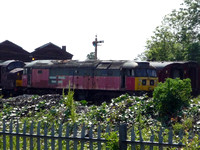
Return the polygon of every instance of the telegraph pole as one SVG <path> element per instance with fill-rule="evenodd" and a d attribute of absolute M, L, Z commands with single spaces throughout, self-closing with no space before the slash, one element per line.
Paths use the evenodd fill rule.
<path fill-rule="evenodd" d="M 97 60 L 97 46 L 102 46 L 97 44 L 99 43 L 104 43 L 104 41 L 99 41 L 97 40 L 97 36 L 96 34 L 95 41 L 92 42 L 92 43 L 95 48 L 95 60 Z"/>

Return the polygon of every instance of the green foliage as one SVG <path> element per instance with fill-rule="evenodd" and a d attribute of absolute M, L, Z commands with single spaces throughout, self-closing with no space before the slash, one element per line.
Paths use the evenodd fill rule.
<path fill-rule="evenodd" d="M 110 103 L 105 103 L 105 102 L 98 106 L 94 105 L 85 105 L 85 102 L 77 102 L 73 100 L 73 93 L 68 93 L 73 91 L 69 90 L 67 94 L 71 96 L 67 97 L 63 90 L 63 97 L 58 96 L 60 98 L 54 102 L 52 98 L 49 102 L 46 97 L 42 100 L 40 96 L 32 96 L 36 98 L 30 97 L 30 106 L 27 102 L 25 106 L 15 106 L 10 103 L 13 100 L 9 99 L 7 102 L 3 102 L 3 107 L 0 114 L 0 121 L 1 125 L 4 118 L 8 122 L 12 119 L 15 123 L 17 119 L 21 125 L 19 130 L 23 132 L 23 123 L 27 121 L 27 131 L 30 131 L 30 124 L 33 120 L 35 122 L 34 127 L 37 127 L 37 123 L 41 122 L 41 134 L 44 134 L 44 126 L 48 126 L 48 134 L 51 134 L 51 127 L 54 122 L 55 133 L 58 133 L 59 125 L 63 123 L 63 132 L 66 132 L 66 125 L 70 123 L 70 135 L 73 135 L 73 129 L 71 125 L 74 123 L 71 114 L 71 110 L 75 110 L 76 115 L 75 120 L 80 132 L 83 122 L 87 129 L 87 132 L 92 125 L 93 127 L 94 138 L 97 134 L 97 129 L 100 124 L 102 131 L 102 138 L 104 138 L 106 126 L 110 125 L 111 133 L 106 135 L 107 141 L 108 139 L 107 148 L 114 149 L 118 149 L 118 133 L 113 131 L 115 127 L 122 123 L 127 124 L 128 131 L 127 136 L 129 141 L 131 134 L 130 132 L 133 126 L 135 130 L 135 139 L 139 141 L 140 139 L 140 133 L 138 129 L 141 129 L 142 135 L 144 141 L 149 141 L 153 131 L 155 135 L 154 141 L 158 143 L 158 135 L 162 124 L 158 119 L 160 114 L 158 112 L 155 108 L 155 99 L 144 96 L 136 97 L 138 96 L 130 96 L 126 94 L 116 98 L 112 99 Z M 174 139 L 173 143 L 178 143 L 179 141 L 178 135 L 180 131 L 184 131 L 184 136 L 183 143 L 187 145 L 188 149 L 198 149 L 198 142 L 199 144 L 198 135 L 194 132 L 199 131 L 200 127 L 199 123 L 200 117 L 200 97 L 198 97 L 190 100 L 190 105 L 186 104 L 181 110 L 177 112 L 177 116 L 172 116 L 170 123 L 165 126 L 167 129 L 163 129 L 163 142 L 168 142 L 168 137 L 169 127 L 173 126 L 174 135 Z M 183 86 L 179 85 L 176 89 L 180 88 L 180 91 L 184 91 Z M 84 149 L 89 149 L 89 144 L 85 143 Z M 73 149 L 73 142 L 70 142 L 70 148 Z M 102 147 L 106 149 L 106 144 L 102 143 Z M 97 148 L 97 143 L 94 143 L 93 148 Z M 3 141 L 0 137 L 0 146 Z M 140 148 L 140 146 L 136 146 L 136 150 Z M 9 131 L 8 123 L 6 129 Z M 71 109 L 72 104 L 75 108 Z M 185 97 L 183 92 L 181 96 Z M 177 94 L 177 98 L 181 95 Z M 2 130 L 2 126 L 0 126 L 0 130 Z M 149 147 L 145 147 L 145 149 L 149 149 Z M 79 143 L 79 148 L 82 148 Z M 179 79 L 173 80 L 178 81 Z M 67 101 L 70 99 L 71 102 Z M 185 86 L 186 90 L 187 86 Z"/>
<path fill-rule="evenodd" d="M 87 55 L 87 59 L 90 60 L 94 60 L 95 58 L 95 52 L 91 52 L 91 53 Z"/>
<path fill-rule="evenodd" d="M 200 149 L 200 144 L 199 146 L 200 140 L 199 136 L 200 135 L 196 134 L 191 137 L 191 133 L 187 131 L 185 132 L 185 136 L 184 136 L 182 141 L 184 141 L 182 142 L 186 145 L 185 149 L 188 150 L 196 150 Z"/>
<path fill-rule="evenodd" d="M 33 94 L 32 99 L 36 99 L 40 96 L 38 95 L 34 95 Z"/>
<path fill-rule="evenodd" d="M 193 118 L 187 118 L 182 121 L 184 122 L 176 122 L 173 126 L 172 124 L 174 134 L 177 135 L 179 135 L 180 132 L 184 132 L 184 131 L 186 132 L 191 131 L 192 127 L 193 129 Z"/>
<path fill-rule="evenodd" d="M 192 60 L 200 62 L 200 40 L 200 31 L 199 33 L 200 21 L 199 17 L 200 15 L 200 4 L 198 0 L 184 0 L 183 6 L 178 10 L 173 10 L 170 14 L 166 15 L 162 22 L 162 24 L 155 29 L 154 34 L 151 38 L 151 39 L 147 41 L 146 46 L 147 50 L 144 53 L 145 57 L 146 55 L 147 60 L 156 61 L 161 61 L 188 60 Z"/>
<path fill-rule="evenodd" d="M 115 131 L 108 133 L 105 134 L 105 139 L 107 140 L 106 145 L 107 143 L 106 148 L 108 148 L 110 150 L 119 150 L 119 141 L 118 132 L 117 131 L 113 132 Z"/>
<path fill-rule="evenodd" d="M 189 105 L 189 99 L 191 96 L 191 90 L 192 92 L 191 86 L 190 79 L 188 79 L 180 80 L 179 78 L 173 79 L 169 78 L 163 83 L 159 83 L 157 87 L 155 88 L 153 93 L 154 105 L 155 108 L 161 118 L 166 117 L 168 118 L 164 118 L 167 120 L 173 117 L 177 116 L 178 112 L 182 110 L 184 107 L 188 107 Z"/>
<path fill-rule="evenodd" d="M 85 106 L 89 103 L 85 100 L 81 100 L 80 103 L 84 106 Z"/>
<path fill-rule="evenodd" d="M 68 93 L 69 94 L 65 95 L 64 88 L 62 94 L 64 102 L 66 106 L 67 110 L 65 112 L 66 115 L 70 115 L 69 116 L 74 124 L 76 121 L 77 116 L 76 111 L 76 107 L 74 101 L 74 93 L 75 92 L 71 91 L 70 87 L 70 83 L 69 86 Z"/>
<path fill-rule="evenodd" d="M 178 123 L 178 122 L 174 124 L 173 127 L 174 134 L 177 135 L 182 131 L 184 131 L 184 127 L 182 123 Z"/>

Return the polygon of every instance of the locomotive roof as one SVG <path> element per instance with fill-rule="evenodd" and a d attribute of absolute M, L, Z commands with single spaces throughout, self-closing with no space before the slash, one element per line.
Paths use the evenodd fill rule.
<path fill-rule="evenodd" d="M 4 61 L 5 63 L 5 60 L 0 60 L 0 66 L 4 65 L 3 64 Z"/>
<path fill-rule="evenodd" d="M 2 61 L 1 66 L 6 66 L 13 62 L 23 62 L 19 60 L 8 60 L 3 62 Z"/>
<path fill-rule="evenodd" d="M 165 67 L 172 64 L 184 64 L 193 63 L 198 64 L 196 62 L 192 61 L 177 61 L 173 62 L 167 61 L 163 61 L 165 62 L 150 62 L 150 64 L 156 68 L 158 70 L 160 70 Z"/>
<path fill-rule="evenodd" d="M 16 68 L 12 70 L 11 69 L 10 73 L 16 73 L 24 70 L 22 69 L 24 68 Z"/>
<path fill-rule="evenodd" d="M 84 61 L 72 60 L 36 60 L 26 64 L 25 67 L 38 68 L 46 68 L 63 67 L 71 67 L 84 68 L 88 68 L 105 69 L 112 69 L 129 68 L 145 67 L 149 67 L 149 62 L 139 62 L 124 60 L 88 60 Z"/>
<path fill-rule="evenodd" d="M 139 62 L 131 61 L 126 61 L 128 62 L 124 63 L 123 68 L 145 68 L 149 67 L 147 68 L 151 67 L 149 68 L 155 68 L 148 63 L 150 62 L 142 62 L 144 61 Z"/>

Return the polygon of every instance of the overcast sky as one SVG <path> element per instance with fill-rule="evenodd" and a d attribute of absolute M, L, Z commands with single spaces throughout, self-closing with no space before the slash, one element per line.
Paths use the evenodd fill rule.
<path fill-rule="evenodd" d="M 88 53 L 95 51 L 92 43 L 95 39 L 95 35 L 97 34 L 99 40 L 104 40 L 104 43 L 98 47 L 98 58 L 106 60 L 110 59 L 114 60 L 118 59 L 123 60 L 125 59 L 132 60 L 145 50 L 146 40 L 150 38 L 156 27 L 160 25 L 164 15 L 169 14 L 174 9 L 178 9 L 183 0 L 97 0 L 21 0 L 0 0 L 0 42 L 7 40 L 13 42 L 31 53 L 35 49 L 49 42 L 51 42 L 60 47 L 65 45 L 67 51 L 74 55 L 73 59 L 85 60 Z"/>

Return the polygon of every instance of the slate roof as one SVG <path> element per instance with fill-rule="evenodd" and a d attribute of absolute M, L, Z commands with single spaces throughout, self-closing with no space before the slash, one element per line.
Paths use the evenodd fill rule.
<path fill-rule="evenodd" d="M 6 40 L 0 43 L 0 60 L 13 60 L 11 59 L 25 61 L 30 61 L 29 53 L 30 55 L 30 53 L 23 49 L 23 48 L 12 42 L 7 40 Z"/>
<path fill-rule="evenodd" d="M 61 49 L 61 48 L 54 44 L 50 42 L 48 43 L 43 45 L 35 49 L 35 51 L 42 50 L 40 49 L 47 48 L 48 46 L 52 46 L 56 48 Z"/>
<path fill-rule="evenodd" d="M 61 48 L 58 46 L 50 42 L 48 43 L 43 45 L 37 48 L 31 53 L 32 57 L 33 57 L 37 60 L 46 60 L 51 59 L 51 60 L 55 59 L 59 60 L 57 59 L 63 60 L 68 59 L 72 59 L 73 55 L 66 51 L 66 49 L 62 49 L 66 47 Z"/>

